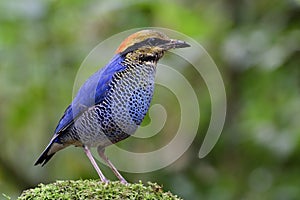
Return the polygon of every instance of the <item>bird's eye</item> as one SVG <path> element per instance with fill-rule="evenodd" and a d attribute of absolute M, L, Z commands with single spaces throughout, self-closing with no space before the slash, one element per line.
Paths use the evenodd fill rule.
<path fill-rule="evenodd" d="M 154 38 L 150 38 L 149 37 L 148 42 L 151 46 L 155 46 L 156 44 L 156 39 Z"/>

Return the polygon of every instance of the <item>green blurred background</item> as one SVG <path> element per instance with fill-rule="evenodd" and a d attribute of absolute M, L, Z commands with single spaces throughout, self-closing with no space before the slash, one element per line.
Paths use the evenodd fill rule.
<path fill-rule="evenodd" d="M 186 68 L 185 74 L 201 97 L 199 101 L 201 112 L 200 127 L 196 138 L 191 146 L 179 160 L 164 169 L 144 174 L 122 173 L 131 183 L 140 180 L 157 182 L 173 192 L 187 199 L 299 199 L 300 195 L 300 57 L 300 0 L 253 1 L 245 0 L 201 1 L 197 0 L 175 1 L 115 1 L 93 1 L 67 0 L 63 1 L 13 0 L 0 1 L 0 144 L 0 200 L 3 193 L 13 197 L 18 196 L 22 190 L 36 185 L 41 182 L 46 183 L 61 179 L 99 178 L 81 149 L 77 148 L 69 148 L 59 153 L 43 168 L 32 165 L 49 140 L 60 117 L 72 98 L 73 83 L 81 63 L 87 55 L 98 43 L 114 34 L 130 29 L 153 26 L 174 29 L 195 39 L 205 48 L 217 64 L 225 83 L 228 102 L 226 123 L 220 139 L 211 153 L 203 159 L 198 159 L 198 153 L 210 119 L 210 103 L 208 94 L 204 83 L 195 83 L 193 69 Z M 152 141 L 166 144 L 172 137 L 172 132 L 163 133 Z M 116 179 L 107 167 L 101 164 L 100 167 L 110 179 Z M 137 141 L 129 139 L 119 144 L 125 147 L 127 144 L 140 146 Z M 163 100 L 164 96 L 156 92 L 155 97 Z M 165 138 L 162 134 L 171 135 Z"/>

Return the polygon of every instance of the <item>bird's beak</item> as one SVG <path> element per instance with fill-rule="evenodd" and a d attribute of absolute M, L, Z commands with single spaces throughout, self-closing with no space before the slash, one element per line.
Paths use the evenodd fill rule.
<path fill-rule="evenodd" d="M 168 40 L 166 43 L 160 45 L 160 46 L 163 50 L 167 50 L 171 49 L 180 48 L 190 47 L 190 45 L 184 41 L 173 39 Z"/>

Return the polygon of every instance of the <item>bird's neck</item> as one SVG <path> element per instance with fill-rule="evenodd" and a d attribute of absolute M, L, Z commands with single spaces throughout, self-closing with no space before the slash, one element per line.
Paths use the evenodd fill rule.
<path fill-rule="evenodd" d="M 129 70 L 135 71 L 137 72 L 148 73 L 148 75 L 154 75 L 156 71 L 157 61 L 155 60 L 149 60 L 145 61 L 141 60 L 135 56 L 126 56 L 122 62 L 122 65 L 126 67 Z"/>

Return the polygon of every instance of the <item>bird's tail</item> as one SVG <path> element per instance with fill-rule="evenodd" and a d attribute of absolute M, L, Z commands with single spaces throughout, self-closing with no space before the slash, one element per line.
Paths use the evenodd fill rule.
<path fill-rule="evenodd" d="M 53 138 L 52 139 L 48 145 L 42 153 L 37 160 L 34 165 L 42 164 L 43 167 L 53 156 L 56 152 L 66 147 L 66 146 L 60 143 L 57 136 Z"/>

